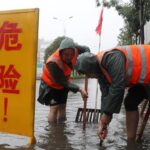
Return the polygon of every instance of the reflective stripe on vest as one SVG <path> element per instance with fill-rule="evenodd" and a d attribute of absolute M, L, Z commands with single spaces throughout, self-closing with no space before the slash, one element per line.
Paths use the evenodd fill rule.
<path fill-rule="evenodd" d="M 127 62 L 126 63 L 126 85 L 131 85 L 139 83 L 140 84 L 146 84 L 150 83 L 150 45 L 128 45 L 130 46 L 125 46 L 113 48 L 120 50 L 125 54 Z M 99 53 L 97 56 L 99 57 L 101 63 L 102 58 L 104 54 L 104 52 L 101 53 L 103 53 L 101 57 Z M 103 74 L 106 76 L 106 73 Z M 107 76 L 109 76 L 108 74 Z M 107 78 L 108 80 L 108 77 Z"/>
<path fill-rule="evenodd" d="M 108 73 L 105 68 L 102 67 L 101 63 L 103 56 L 107 51 L 100 51 L 96 56 L 100 65 L 100 67 L 104 75 L 109 83 L 111 84 L 112 82 L 110 75 Z"/>
<path fill-rule="evenodd" d="M 57 58 L 54 56 L 52 56 L 49 61 L 54 62 L 58 65 L 60 69 L 64 71 L 64 66 L 61 60 Z"/>
<path fill-rule="evenodd" d="M 55 50 L 57 51 L 55 52 L 47 59 L 46 64 L 50 63 L 48 62 L 53 62 L 57 64 L 58 67 L 62 70 L 64 74 L 68 81 L 72 70 L 71 69 L 67 64 L 63 63 L 63 62 L 60 57 L 59 54 L 59 50 Z M 56 83 L 53 77 L 49 71 L 47 65 L 45 65 L 44 68 L 42 75 L 42 79 L 51 87 L 58 89 L 63 89 L 64 87 L 58 83 Z M 72 65 L 74 65 L 77 57 L 78 51 L 77 49 L 75 52 L 75 56 L 74 56 L 72 61 Z"/>
<path fill-rule="evenodd" d="M 150 70 L 149 65 L 150 67 L 150 45 L 130 45 L 132 46 L 116 47 L 119 49 L 124 52 L 125 56 L 126 54 L 127 62 L 127 73 L 126 71 L 127 84 L 137 84 L 135 83 L 144 84 L 148 84 L 150 81 L 150 75 L 148 70 Z M 149 59 L 149 64 L 148 62 Z M 147 80 L 146 78 L 147 76 Z"/>

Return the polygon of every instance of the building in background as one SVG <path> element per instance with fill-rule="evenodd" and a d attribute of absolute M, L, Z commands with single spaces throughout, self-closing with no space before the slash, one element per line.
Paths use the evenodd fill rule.
<path fill-rule="evenodd" d="M 52 42 L 48 41 L 47 41 L 43 39 L 39 39 L 38 41 L 38 45 L 37 58 L 37 79 L 40 79 L 43 67 L 44 60 L 44 56 L 45 50 L 50 44 Z"/>

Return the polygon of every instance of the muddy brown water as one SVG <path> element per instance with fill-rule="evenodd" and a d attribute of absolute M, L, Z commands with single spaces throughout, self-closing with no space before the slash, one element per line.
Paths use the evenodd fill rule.
<path fill-rule="evenodd" d="M 112 121 L 109 126 L 109 132 L 106 140 L 104 141 L 102 146 L 99 145 L 99 140 L 97 136 L 97 131 L 98 125 L 93 123 L 87 124 L 85 132 L 82 128 L 82 123 L 75 123 L 75 119 L 78 107 L 83 107 L 83 102 L 81 97 L 79 93 L 75 94 L 70 92 L 68 97 L 67 110 L 67 122 L 59 124 L 51 125 L 47 122 L 47 118 L 49 110 L 49 107 L 40 104 L 36 101 L 35 114 L 35 136 L 37 141 L 35 145 L 28 145 L 27 139 L 29 138 L 25 137 L 16 135 L 0 133 L 0 150 L 18 149 L 21 150 L 150 150 L 150 123 L 147 124 L 142 140 L 142 142 L 137 145 L 131 143 L 127 143 L 126 137 L 125 118 L 125 112 L 123 106 L 119 114 L 115 114 Z M 97 81 L 90 78 L 88 87 L 89 95 L 87 106 L 87 108 L 95 108 L 96 91 L 96 85 Z M 79 79 L 73 81 L 79 85 L 79 86 L 84 87 L 84 79 Z M 97 108 L 100 108 L 100 90 L 98 93 Z M 38 95 L 38 89 L 40 81 L 37 79 L 36 90 L 36 98 Z"/>

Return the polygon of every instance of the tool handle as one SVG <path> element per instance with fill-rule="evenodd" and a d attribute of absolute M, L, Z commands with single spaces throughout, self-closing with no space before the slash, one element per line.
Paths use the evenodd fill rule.
<path fill-rule="evenodd" d="M 89 78 L 85 77 L 85 91 L 88 92 L 88 79 Z"/>
<path fill-rule="evenodd" d="M 149 117 L 150 115 L 150 102 L 149 105 L 145 115 L 144 116 L 143 120 L 139 129 L 136 139 L 137 142 L 139 142 L 142 136 L 146 125 Z"/>
<path fill-rule="evenodd" d="M 100 146 L 102 146 L 103 140 L 100 140 Z"/>
<path fill-rule="evenodd" d="M 84 104 L 83 117 L 83 128 L 85 131 L 86 125 L 86 110 L 87 102 L 87 98 L 84 98 Z M 85 77 L 85 89 L 86 93 L 88 89 L 88 79 L 89 78 Z"/>

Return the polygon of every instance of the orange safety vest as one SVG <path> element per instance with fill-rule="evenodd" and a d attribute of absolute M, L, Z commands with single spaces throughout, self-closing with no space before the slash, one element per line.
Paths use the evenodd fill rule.
<path fill-rule="evenodd" d="M 121 51 L 125 54 L 126 58 L 126 85 L 129 86 L 137 84 L 141 84 L 145 85 L 150 83 L 150 45 L 129 45 L 127 46 L 122 46 L 111 49 L 112 50 L 116 49 Z M 107 71 L 102 67 L 103 68 L 101 68 L 109 83 L 112 83 L 111 78 Z M 103 56 L 107 51 L 102 51 L 97 54 L 98 61 L 101 63 Z"/>
<path fill-rule="evenodd" d="M 72 70 L 71 69 L 67 64 L 62 61 L 60 56 L 59 53 L 59 49 L 57 49 L 47 60 L 43 70 L 42 76 L 42 80 L 46 82 L 47 84 L 48 85 L 53 88 L 58 89 L 63 89 L 64 87 L 60 84 L 55 82 L 54 77 L 53 77 L 48 69 L 47 65 L 49 62 L 53 62 L 57 64 L 58 66 L 63 72 L 68 81 L 69 81 L 70 75 Z M 71 62 L 73 66 L 75 63 L 77 58 L 78 52 L 77 48 L 75 51 L 75 54 Z"/>

